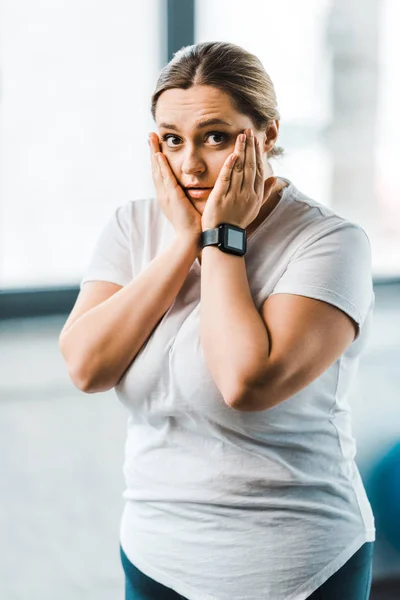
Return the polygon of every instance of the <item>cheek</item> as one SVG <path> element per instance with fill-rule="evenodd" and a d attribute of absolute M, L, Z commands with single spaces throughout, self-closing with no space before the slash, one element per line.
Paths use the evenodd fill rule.
<path fill-rule="evenodd" d="M 177 157 L 170 153 L 164 153 L 168 161 L 170 167 L 175 176 L 180 172 L 181 165 L 181 161 Z"/>
<path fill-rule="evenodd" d="M 232 152 L 232 150 L 226 151 L 219 153 L 209 161 L 208 166 L 209 170 L 213 175 L 213 180 L 216 181 L 221 170 L 224 165 L 227 158 Z"/>
<path fill-rule="evenodd" d="M 218 170 L 220 171 L 228 157 L 233 151 L 234 150 L 230 150 L 222 153 L 218 156 L 218 161 L 217 159 L 218 165 Z"/>

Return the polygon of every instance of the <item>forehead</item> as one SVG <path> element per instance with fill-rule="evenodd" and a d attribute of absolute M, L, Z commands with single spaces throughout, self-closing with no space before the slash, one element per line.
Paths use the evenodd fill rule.
<path fill-rule="evenodd" d="M 237 112 L 232 103 L 230 96 L 226 93 L 219 89 L 211 86 L 194 86 L 186 90 L 178 88 L 167 90 L 161 94 L 158 100 L 156 110 L 156 122 L 158 127 L 175 128 L 170 126 L 197 128 L 200 123 L 210 119 L 223 121 L 229 126 L 236 127 L 240 126 L 247 127 L 250 120 L 247 116 Z"/>

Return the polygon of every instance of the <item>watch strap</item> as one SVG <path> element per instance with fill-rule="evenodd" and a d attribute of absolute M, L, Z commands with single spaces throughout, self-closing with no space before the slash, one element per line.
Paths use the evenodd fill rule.
<path fill-rule="evenodd" d="M 201 237 L 201 248 L 203 248 L 208 245 L 214 245 L 219 243 L 220 235 L 220 231 L 219 227 L 215 227 L 217 228 L 208 229 L 202 232 Z"/>

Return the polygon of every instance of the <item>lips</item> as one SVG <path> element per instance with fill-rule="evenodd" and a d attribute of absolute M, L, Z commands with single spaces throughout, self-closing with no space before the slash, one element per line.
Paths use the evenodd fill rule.
<path fill-rule="evenodd" d="M 203 199 L 207 198 L 212 189 L 213 188 L 186 188 L 186 191 L 185 189 L 187 195 L 194 199 Z"/>

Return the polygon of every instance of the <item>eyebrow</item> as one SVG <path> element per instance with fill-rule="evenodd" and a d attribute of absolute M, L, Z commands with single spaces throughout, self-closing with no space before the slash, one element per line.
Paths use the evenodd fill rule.
<path fill-rule="evenodd" d="M 232 126 L 232 123 L 223 120 L 218 118 L 213 118 L 211 119 L 203 120 L 199 121 L 195 124 L 195 128 L 199 129 L 202 128 L 213 125 L 223 125 Z M 167 129 L 171 129 L 177 131 L 179 130 L 179 128 L 173 124 L 163 122 L 159 124 L 160 129 L 162 127 Z"/>

